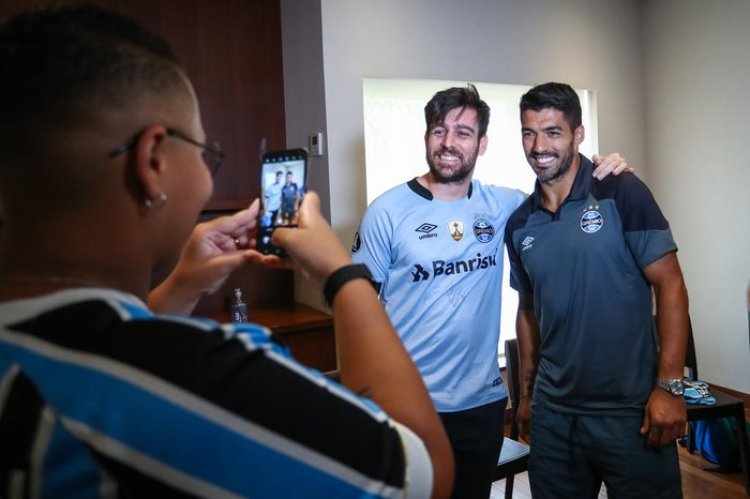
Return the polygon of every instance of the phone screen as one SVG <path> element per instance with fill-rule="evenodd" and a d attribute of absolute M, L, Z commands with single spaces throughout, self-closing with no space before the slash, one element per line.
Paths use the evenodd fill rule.
<path fill-rule="evenodd" d="M 259 219 L 257 239 L 257 249 L 265 254 L 285 255 L 284 249 L 271 245 L 271 238 L 274 230 L 278 227 L 298 227 L 299 207 L 306 191 L 307 169 L 307 152 L 303 149 L 289 149 L 291 150 L 269 151 L 263 155 L 261 167 L 261 209 L 259 213 Z"/>

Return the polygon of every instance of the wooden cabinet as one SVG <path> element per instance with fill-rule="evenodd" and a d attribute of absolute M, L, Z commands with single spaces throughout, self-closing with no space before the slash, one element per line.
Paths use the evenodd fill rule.
<path fill-rule="evenodd" d="M 323 372 L 337 369 L 335 341 L 332 316 L 302 304 L 296 303 L 288 307 L 251 309 L 249 313 L 249 321 L 269 327 L 280 342 L 288 347 L 295 359 L 307 366 Z"/>
<path fill-rule="evenodd" d="M 249 309 L 248 318 L 250 322 L 262 325 L 270 329 L 279 343 L 288 347 L 294 358 L 305 366 L 324 372 L 337 370 L 336 346 L 333 325 L 333 319 L 331 315 L 299 303 L 293 303 L 289 305 Z M 231 318 L 228 310 L 203 314 L 220 322 L 228 322 Z"/>

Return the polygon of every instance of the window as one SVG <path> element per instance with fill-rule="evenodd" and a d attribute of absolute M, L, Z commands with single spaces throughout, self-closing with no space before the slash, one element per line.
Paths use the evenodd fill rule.
<path fill-rule="evenodd" d="M 454 86 L 466 86 L 466 81 L 364 78 L 363 93 L 366 170 L 366 191 L 368 204 L 387 189 L 427 172 L 424 141 L 424 106 L 437 91 Z M 491 109 L 490 123 L 487 134 L 489 140 L 486 153 L 478 159 L 473 177 L 487 184 L 494 184 L 517 188 L 528 193 L 533 189 L 535 177 L 526 160 L 522 149 L 518 105 L 521 96 L 530 86 L 472 82 Z M 581 100 L 586 139 L 578 149 L 588 157 L 598 150 L 595 92 L 588 90 L 577 90 Z M 507 257 L 504 252 L 504 269 L 501 320 L 500 353 L 505 339 L 515 337 L 515 317 L 517 305 L 517 293 L 508 286 Z"/>

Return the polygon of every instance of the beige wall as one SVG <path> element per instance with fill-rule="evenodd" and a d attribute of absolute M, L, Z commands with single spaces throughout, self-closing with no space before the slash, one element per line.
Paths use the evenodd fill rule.
<path fill-rule="evenodd" d="M 446 0 L 282 0 L 283 15 L 294 16 L 298 22 L 321 23 L 322 48 L 325 119 L 320 119 L 328 134 L 327 175 L 331 221 L 343 241 L 349 244 L 365 207 L 362 77 L 423 78 L 525 84 L 556 80 L 597 91 L 600 151 L 620 151 L 651 186 L 673 226 L 689 288 L 702 378 L 750 393 L 750 355 L 743 292 L 748 281 L 748 223 L 742 219 L 748 211 L 748 155 L 741 150 L 744 113 L 730 112 L 748 78 L 748 37 L 741 24 L 750 18 L 745 0 L 708 1 L 704 0 L 606 0 L 468 0 L 461 2 Z M 317 292 L 303 284 L 298 297 L 314 306 L 321 304 Z M 303 117 L 287 105 L 287 121 Z M 320 62 L 308 57 L 311 71 Z M 729 122 L 729 117 L 737 116 L 738 125 Z"/>
<path fill-rule="evenodd" d="M 283 47 L 287 148 L 308 147 L 308 137 L 321 131 L 327 136 L 324 78 L 323 72 L 324 68 L 322 49 L 320 2 L 307 0 L 281 0 L 281 10 Z M 327 145 L 324 137 L 325 154 L 317 157 L 310 156 L 308 160 L 308 188 L 317 192 L 324 201 L 322 205 L 324 215 L 330 220 L 329 185 L 329 175 Z M 295 292 L 297 300 L 311 305 L 317 308 L 324 308 L 319 289 L 308 281 L 299 273 L 295 273 Z"/>
<path fill-rule="evenodd" d="M 553 80 L 567 81 L 577 88 L 599 89 L 600 141 L 601 149 L 622 151 L 637 166 L 645 163 L 642 80 L 640 72 L 639 23 L 638 11 L 631 0 L 592 1 L 588 0 L 544 1 L 514 0 L 477 0 L 458 2 L 447 0 L 384 0 L 373 2 L 358 0 L 322 0 L 323 43 L 329 135 L 332 222 L 346 240 L 350 240 L 365 208 L 362 100 L 362 77 L 406 77 L 522 84 L 533 84 Z"/>
<path fill-rule="evenodd" d="M 680 249 L 679 254 L 691 298 L 691 313 L 701 378 L 750 394 L 750 352 L 745 297 L 750 275 L 750 163 L 750 133 L 746 125 L 750 117 L 750 33 L 746 26 L 750 18 L 750 3 L 745 0 L 659 0 L 644 2 L 644 68 L 647 109 L 647 157 L 650 185 L 671 223 Z"/>

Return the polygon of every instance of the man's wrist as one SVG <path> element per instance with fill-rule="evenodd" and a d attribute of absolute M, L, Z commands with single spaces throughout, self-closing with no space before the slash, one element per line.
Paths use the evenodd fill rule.
<path fill-rule="evenodd" d="M 662 378 L 658 377 L 656 381 L 656 386 L 661 389 L 675 396 L 683 396 L 684 392 L 684 382 L 682 378 Z"/>

